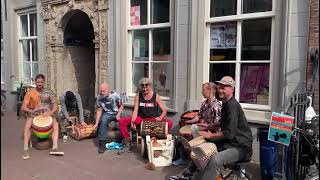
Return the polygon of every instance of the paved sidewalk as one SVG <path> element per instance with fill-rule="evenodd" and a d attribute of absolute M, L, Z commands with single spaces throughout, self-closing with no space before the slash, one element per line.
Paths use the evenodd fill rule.
<path fill-rule="evenodd" d="M 23 147 L 23 132 L 24 120 L 17 120 L 15 112 L 10 111 L 6 111 L 4 116 L 1 119 L 1 179 L 6 180 L 16 180 L 20 179 L 25 180 L 125 180 L 129 179 L 142 180 L 165 180 L 177 173 L 184 167 L 182 166 L 175 166 L 158 168 L 154 171 L 147 170 L 144 167 L 147 162 L 147 159 L 142 159 L 138 153 L 132 153 L 120 156 L 113 152 L 106 151 L 103 155 L 97 153 L 97 149 L 94 140 L 90 139 L 81 141 L 70 140 L 65 143 L 59 140 L 59 145 L 65 153 L 65 156 L 59 157 L 49 155 L 49 150 L 41 150 L 31 149 L 30 154 L 31 158 L 27 160 L 22 160 L 21 155 Z M 250 171 L 255 173 L 258 171 L 257 166 L 252 166 Z M 253 178 L 257 179 L 261 178 Z"/>

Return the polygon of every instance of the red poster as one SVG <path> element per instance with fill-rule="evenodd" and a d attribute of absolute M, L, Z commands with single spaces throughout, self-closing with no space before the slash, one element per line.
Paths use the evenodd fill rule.
<path fill-rule="evenodd" d="M 140 6 L 132 6 L 130 9 L 130 25 L 133 26 L 139 26 L 140 24 Z"/>

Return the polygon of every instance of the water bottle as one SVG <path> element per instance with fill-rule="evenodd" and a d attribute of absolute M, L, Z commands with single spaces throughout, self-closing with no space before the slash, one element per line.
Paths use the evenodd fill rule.
<path fill-rule="evenodd" d="M 241 171 L 240 176 L 242 178 L 246 177 L 245 176 L 245 169 L 243 168 L 241 168 L 240 173 Z"/>
<path fill-rule="evenodd" d="M 65 133 L 65 135 L 63 135 L 63 142 L 66 143 L 68 139 L 68 137 Z"/>

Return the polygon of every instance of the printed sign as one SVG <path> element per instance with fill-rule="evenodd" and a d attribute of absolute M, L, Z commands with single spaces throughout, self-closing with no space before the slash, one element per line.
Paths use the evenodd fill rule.
<path fill-rule="evenodd" d="M 130 25 L 132 26 L 136 26 L 140 25 L 140 6 L 132 6 L 130 9 Z"/>
<path fill-rule="evenodd" d="M 234 24 L 231 24 L 227 25 L 211 25 L 210 30 L 210 49 L 223 48 L 223 49 L 228 48 L 235 48 L 236 46 L 237 28 L 238 27 Z"/>
<path fill-rule="evenodd" d="M 274 112 L 273 111 L 271 118 L 268 135 L 268 140 L 273 141 L 277 143 L 283 144 L 288 146 L 290 145 L 290 141 L 292 134 L 294 119 L 294 117 L 278 113 Z"/>
<path fill-rule="evenodd" d="M 216 26 L 211 26 L 211 35 L 210 46 L 211 50 L 213 48 L 219 48 L 223 47 L 224 49 L 225 45 L 225 26 L 221 25 L 214 25 Z"/>

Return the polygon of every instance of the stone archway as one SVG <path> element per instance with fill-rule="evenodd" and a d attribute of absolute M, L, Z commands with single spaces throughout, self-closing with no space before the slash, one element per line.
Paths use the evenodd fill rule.
<path fill-rule="evenodd" d="M 65 59 L 66 54 L 68 54 L 68 50 L 64 44 L 64 31 L 70 19 L 72 19 L 74 12 L 80 11 L 86 14 L 92 24 L 94 37 L 93 42 L 94 50 L 95 78 L 90 81 L 94 83 L 95 95 L 98 91 L 99 83 L 106 81 L 108 61 L 107 40 L 107 0 L 62 0 L 41 0 L 42 4 L 41 9 L 41 16 L 43 17 L 44 25 L 43 29 L 44 31 L 44 55 L 45 55 L 44 59 L 46 66 L 46 70 L 44 73 L 47 77 L 47 86 L 59 95 L 69 88 L 64 82 L 65 80 L 65 75 L 63 71 L 63 67 L 64 65 L 61 60 Z M 79 89 L 75 89 L 75 91 L 79 91 Z M 92 104 L 92 101 L 87 103 Z"/>
<path fill-rule="evenodd" d="M 82 103 L 84 108 L 92 111 L 94 110 L 95 98 L 95 53 L 93 40 L 94 38 L 94 33 L 93 26 L 88 16 L 83 11 L 79 10 L 71 10 L 66 14 L 65 14 L 61 21 L 62 25 L 64 50 L 63 51 L 63 58 L 57 61 L 58 71 L 57 69 L 58 74 L 62 73 L 64 81 L 61 84 L 63 90 L 68 90 L 77 91 L 80 95 L 82 99 Z"/>

